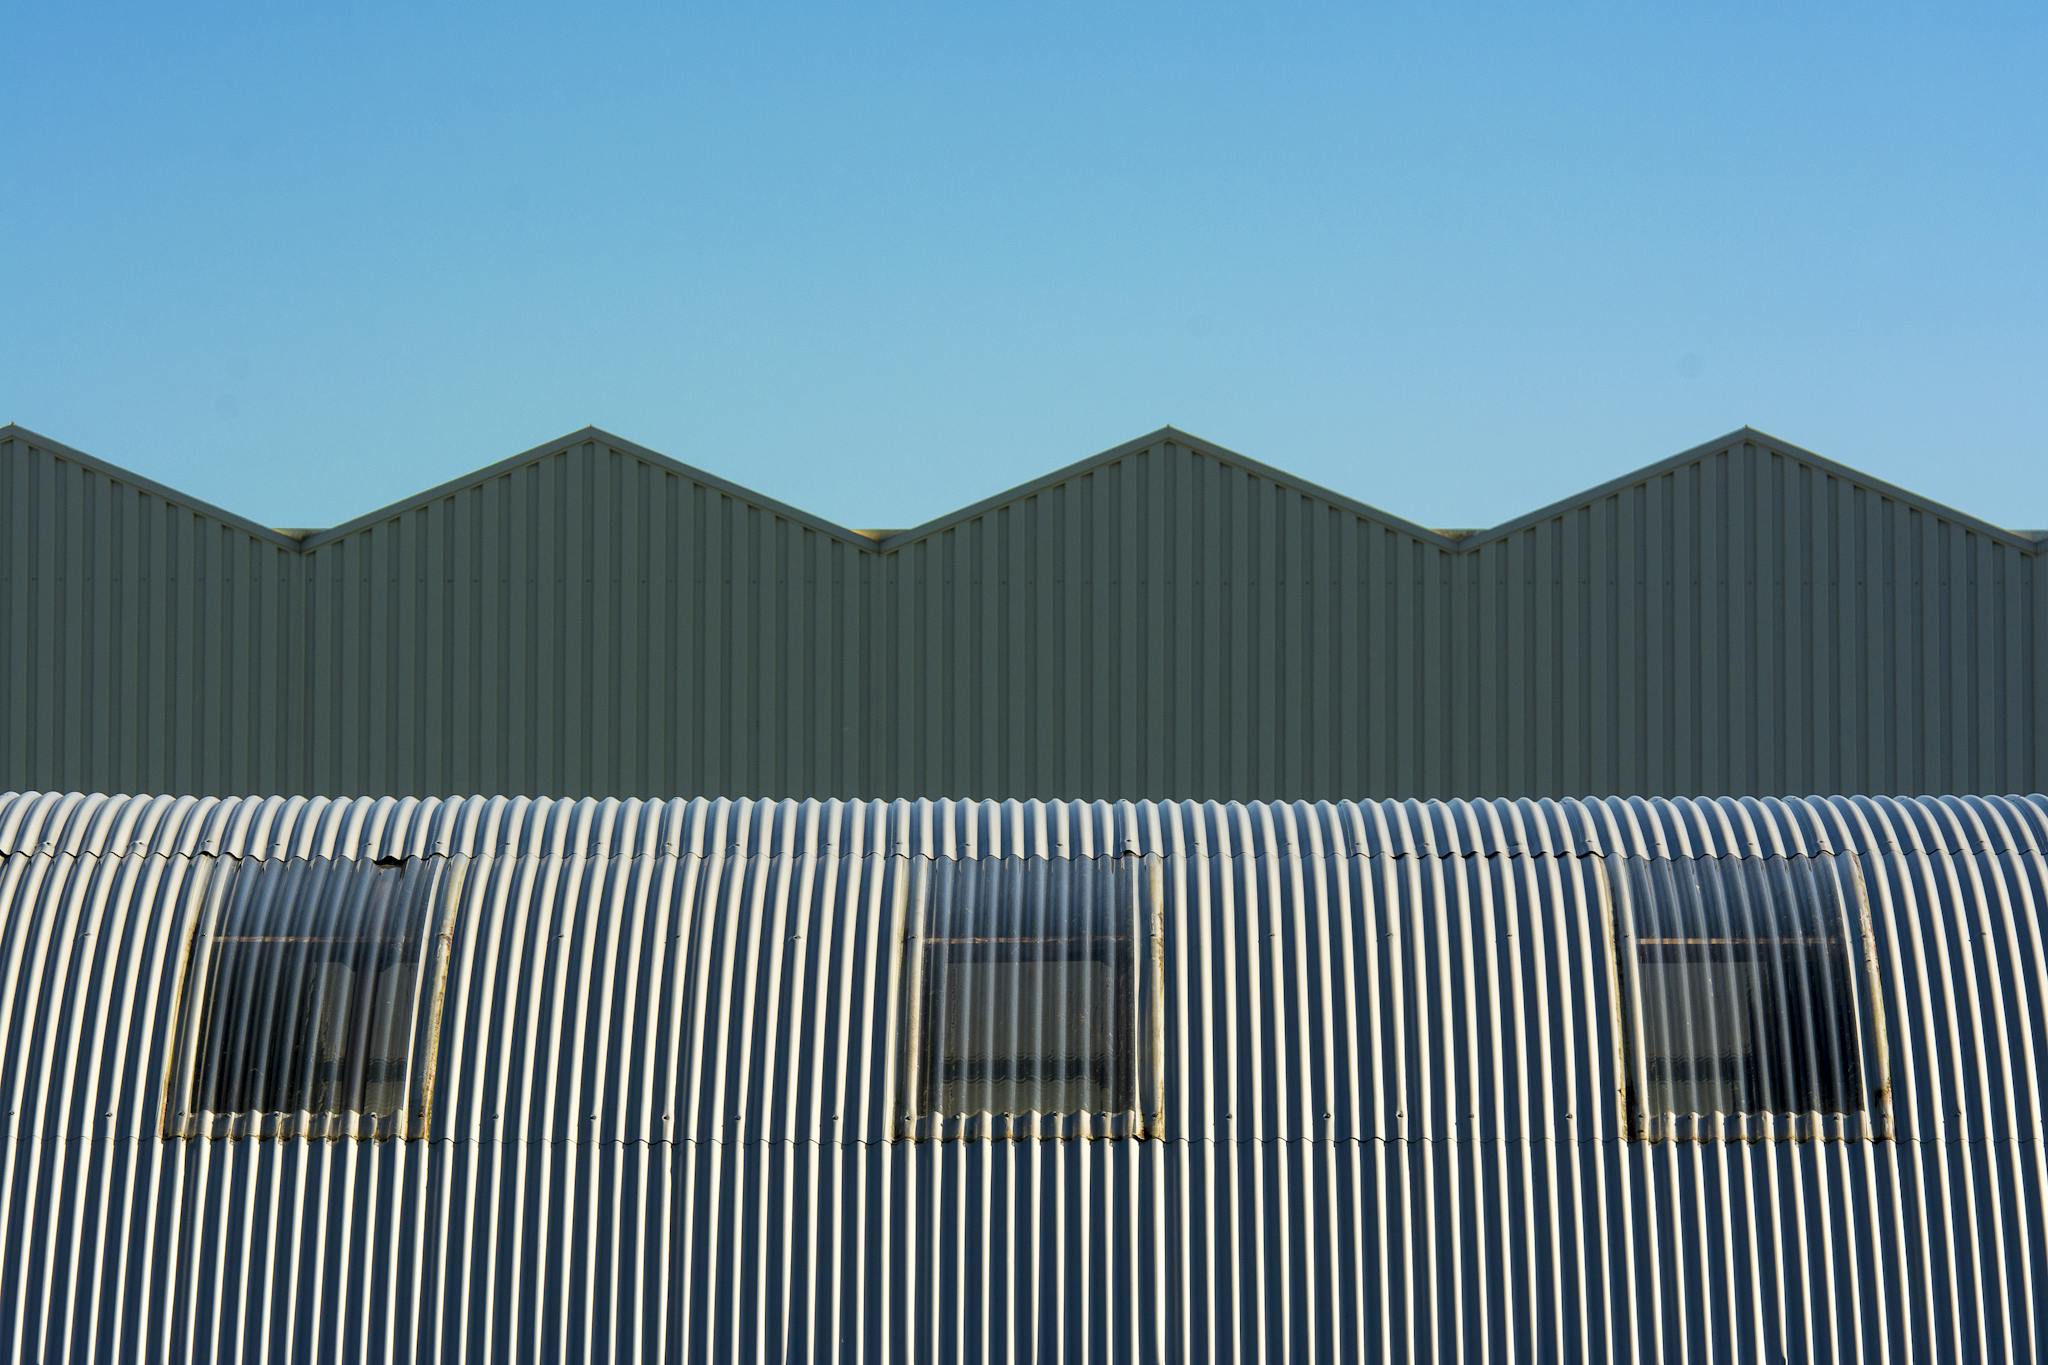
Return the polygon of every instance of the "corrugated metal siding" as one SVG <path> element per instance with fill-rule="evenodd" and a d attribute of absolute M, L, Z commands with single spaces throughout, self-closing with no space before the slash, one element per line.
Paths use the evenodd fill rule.
<path fill-rule="evenodd" d="M 287 789 L 429 792 L 468 789 L 544 792 L 778 790 L 858 791 L 873 756 L 865 714 L 876 704 L 866 680 L 872 552 L 595 442 L 580 444 L 307 550 L 307 611 L 301 629 L 307 659 L 301 768 Z"/>
<path fill-rule="evenodd" d="M 870 1359 L 2034 1359 L 2043 1351 L 2048 1193 L 2041 1115 L 2048 800 L 1990 798 L 1230 805 L 253 800 L 0 796 L 0 1091 L 9 1101 L 0 1193 L 0 1338 L 11 1358 Z M 421 1142 L 164 1141 L 157 1136 L 176 972 L 194 876 L 220 858 L 353 860 L 463 856 L 432 1140 Z M 1641 1142 L 1626 1137 L 1606 906 L 1623 863 L 1678 857 L 1775 860 L 1825 854 L 1853 858 L 1867 884 L 1898 1139 L 1819 1142 Z M 1165 931 L 1165 1113 L 1162 1140 L 889 1142 L 894 945 L 940 861 L 1108 856 L 1157 862 Z"/>
<path fill-rule="evenodd" d="M 52 455 L 18 440 L 0 441 L 0 519 L 8 541 L 0 554 L 0 635 L 8 662 L 0 672 L 1 780 L 35 779 L 51 788 L 234 791 L 276 789 L 293 775 L 294 734 L 289 701 L 300 681 L 285 643 L 297 629 L 300 558 L 288 539 L 225 523 L 210 511 L 107 476 L 90 465 Z"/>
<path fill-rule="evenodd" d="M 1360 791 L 1565 793 L 1601 789 L 1734 794 L 1815 790 L 2031 790 L 2047 784 L 2048 690 L 2038 686 L 2033 550 L 1761 445 L 1742 442 L 1515 527 L 1446 546 L 1186 446 L 1163 442 L 912 541 L 885 557 L 900 667 L 876 791 L 933 794 L 979 789 L 1334 797 Z"/>
<path fill-rule="evenodd" d="M 1147 448 L 905 544 L 881 559 L 890 602 L 895 678 L 874 791 L 918 794 L 984 790 L 1316 796 L 1361 790 L 1455 791 L 1458 744 L 1445 692 L 1458 613 L 1452 593 L 1454 555 L 1411 534 L 1184 447 Z"/>
<path fill-rule="evenodd" d="M 2040 560 L 2031 550 L 1754 444 L 1714 454 L 1475 546 L 1467 559 L 1473 666 L 1454 670 L 1461 790 L 1559 793 L 1612 787 L 1672 793 L 1769 793 L 1804 790 L 2035 790 L 2045 784 L 2040 749 L 2048 692 L 2037 684 L 2033 581 Z"/>
<path fill-rule="evenodd" d="M 596 434 L 562 443 L 301 545 L 195 511 L 15 435 L 4 459 L 10 546 L 0 559 L 0 637 L 23 663 L 5 678 L 0 779 L 21 786 L 121 790 L 706 794 L 795 790 L 859 797 L 975 791 L 1332 799 L 1360 792 L 1483 793 L 2037 790 L 2048 781 L 2048 587 L 2038 546 L 1749 433 L 1492 531 L 1451 541 L 1176 434 L 1122 449 L 934 525 L 874 543 Z"/>

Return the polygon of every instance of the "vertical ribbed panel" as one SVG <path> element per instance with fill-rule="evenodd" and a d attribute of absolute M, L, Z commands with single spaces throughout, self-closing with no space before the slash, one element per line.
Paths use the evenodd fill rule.
<path fill-rule="evenodd" d="M 2048 561 L 2038 545 L 1747 432 L 1502 527 L 1454 539 L 1411 526 L 1173 432 L 1118 450 L 921 529 L 870 540 L 593 432 L 558 443 L 349 526 L 294 542 L 15 434 L 0 452 L 0 635 L 17 663 L 0 680 L 0 782 L 104 790 L 641 793 L 801 791 L 870 798 L 975 791 L 1332 799 L 1361 792 L 1474 793 L 2041 790 L 2048 779 Z"/>
<path fill-rule="evenodd" d="M 245 791 L 289 789 L 295 776 L 291 696 L 300 683 L 285 643 L 298 631 L 301 564 L 296 545 L 281 535 L 227 522 L 215 512 L 16 439 L 0 439 L 0 639 L 8 657 L 0 679 L 0 777 L 11 786 L 32 777 L 49 789 Z"/>
<path fill-rule="evenodd" d="M 303 558 L 307 610 L 301 628 L 307 670 L 298 765 L 280 786 L 345 792 L 483 790 L 586 792 L 861 790 L 870 755 L 865 713 L 873 704 L 863 682 L 871 551 L 593 440 L 511 469 L 310 548 Z"/>
<path fill-rule="evenodd" d="M 1461 790 L 1557 793 L 1614 788 L 1661 793 L 1776 793 L 1807 790 L 2037 790 L 2047 784 L 2048 690 L 2038 684 L 2038 554 L 2007 538 L 1754 441 L 1733 445 L 1504 532 L 1473 536 L 1462 562 L 1470 594 L 1460 615 L 1474 631 L 1473 668 L 1456 679 L 1461 728 L 1456 783 Z"/>
<path fill-rule="evenodd" d="M 2031 1359 L 2040 1356 L 2048 1238 L 2042 1107 L 2048 800 L 1981 798 L 1233 805 L 1159 804 L 211 800 L 0 796 L 0 1086 L 7 1112 L 0 1180 L 0 1349 L 9 1359 L 1551 1359 Z M 426 1142 L 162 1138 L 179 960 L 218 864 L 295 866 L 301 878 L 345 880 L 397 859 L 467 866 L 438 884 L 451 931 L 432 1134 Z M 1851 862 L 1862 879 L 1896 1137 L 1818 1141 L 1643 1141 L 1631 1137 L 1614 932 L 1642 875 L 1687 866 L 1735 885 L 1776 884 Z M 1157 870 L 1162 1116 L 1145 1138 L 890 1140 L 906 991 L 903 954 L 920 916 L 988 876 L 1101 861 Z M 1710 898 L 1688 911 L 1702 932 L 1732 923 Z"/>
<path fill-rule="evenodd" d="M 979 790 L 1323 796 L 1361 790 L 1455 791 L 1456 726 L 1444 700 L 1458 615 L 1452 593 L 1453 553 L 1412 533 L 1188 447 L 1161 442 L 903 542 L 879 559 L 893 645 L 884 659 L 885 743 L 877 747 L 868 791 L 932 794 Z"/>

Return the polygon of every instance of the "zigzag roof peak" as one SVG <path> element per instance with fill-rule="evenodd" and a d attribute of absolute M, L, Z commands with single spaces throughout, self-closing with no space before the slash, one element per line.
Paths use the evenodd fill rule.
<path fill-rule="evenodd" d="M 2033 554 L 2044 543 L 2038 535 L 2006 529 L 1746 426 L 1489 528 L 1434 530 L 1168 425 L 907 529 L 859 530 L 848 528 L 591 425 L 325 529 L 273 529 L 16 424 L 0 425 L 0 441 L 19 442 L 224 523 L 282 548 L 306 552 L 540 461 L 598 447 L 633 458 L 870 553 L 888 553 L 1145 452 L 1166 448 L 1221 463 L 1447 551 L 1471 552 L 1532 525 L 1572 512 L 1685 467 L 1745 449 L 1797 462 L 1871 492 Z"/>

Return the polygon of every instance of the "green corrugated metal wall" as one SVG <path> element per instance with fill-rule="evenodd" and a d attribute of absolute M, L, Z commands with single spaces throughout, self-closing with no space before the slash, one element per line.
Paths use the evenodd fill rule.
<path fill-rule="evenodd" d="M 199 792 L 1157 796 L 1256 797 L 1496 794 L 2039 791 L 2048 768 L 2048 584 L 2034 543 L 1747 430 L 1498 529 L 1451 540 L 1169 430 L 920 529 L 875 542 L 595 431 L 579 434 L 347 526 L 294 541 L 13 427 L 0 445 L 9 533 L 0 596 L 7 645 L 0 787 Z"/>
<path fill-rule="evenodd" d="M 303 774 L 294 790 L 424 793 L 471 789 L 522 792 L 858 792 L 873 752 L 864 726 L 872 553 L 596 443 L 586 443 L 312 548 L 303 559 L 309 609 L 300 634 L 307 663 Z"/>
<path fill-rule="evenodd" d="M 0 743 L 0 773 L 45 785 L 77 780 L 105 790 L 227 792 L 257 790 L 296 777 L 291 638 L 298 627 L 299 556 L 286 538 L 255 536 L 190 506 L 180 506 L 77 460 L 57 458 L 17 438 L 0 445 L 0 476 L 7 538 L 0 598 L 8 662 L 0 681 L 6 728 Z"/>

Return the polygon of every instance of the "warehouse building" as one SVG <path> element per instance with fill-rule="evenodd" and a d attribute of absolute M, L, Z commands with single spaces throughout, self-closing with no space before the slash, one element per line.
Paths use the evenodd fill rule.
<path fill-rule="evenodd" d="M 2048 786 L 2048 567 L 2035 536 L 2001 529 L 1746 428 L 1487 531 L 1436 532 L 1168 428 L 908 531 L 854 532 L 591 428 L 325 531 L 274 531 L 12 425 L 0 430 L 0 632 L 13 662 L 0 678 L 0 781 L 17 789 L 402 795 L 497 791 L 556 794 L 1309 798 L 1486 795 L 2027 791 Z"/>
<path fill-rule="evenodd" d="M 0 745 L 0 1360 L 1302 1360 L 2036 1360 L 2048 1352 L 2048 800 L 2036 795 L 1772 796 L 1790 790 L 2033 791 L 2048 767 L 2040 545 L 1746 430 L 1487 532 L 1432 532 L 1168 429 L 909 532 L 852 532 L 591 429 L 325 532 L 268 530 L 15 427 L 3 429 Z"/>

